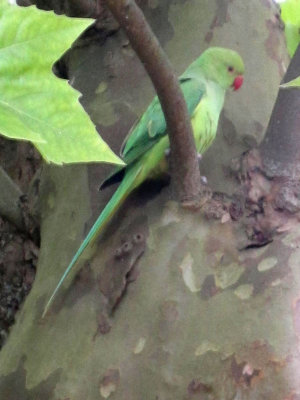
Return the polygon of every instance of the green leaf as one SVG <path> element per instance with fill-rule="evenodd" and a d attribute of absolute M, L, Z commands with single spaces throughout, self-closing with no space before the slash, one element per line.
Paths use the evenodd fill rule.
<path fill-rule="evenodd" d="M 52 65 L 71 45 L 81 32 L 92 22 L 88 19 L 70 18 L 39 10 L 33 6 L 24 8 L 8 4 L 6 0 L 0 0 L 0 133 L 10 138 L 28 140 L 32 141 L 46 161 L 59 164 L 66 163 L 99 161 L 120 164 L 124 164 L 110 149 L 96 131 L 94 125 L 83 109 L 78 100 L 80 93 L 71 87 L 66 81 L 56 78 L 52 72 Z"/>
<path fill-rule="evenodd" d="M 295 79 L 281 85 L 280 84 L 280 88 L 300 88 L 300 76 L 296 78 Z"/>
<path fill-rule="evenodd" d="M 297 47 L 300 42 L 300 0 L 287 0 L 281 4 L 281 17 L 285 24 L 285 31 L 289 55 L 292 57 L 297 48 Z"/>

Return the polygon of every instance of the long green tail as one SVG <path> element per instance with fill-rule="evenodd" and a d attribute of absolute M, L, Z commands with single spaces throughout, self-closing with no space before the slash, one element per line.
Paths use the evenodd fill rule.
<path fill-rule="evenodd" d="M 137 167 L 137 165 L 127 171 L 125 176 L 118 188 L 94 224 L 86 237 L 83 241 L 63 274 L 51 296 L 48 301 L 43 311 L 42 318 L 45 316 L 48 310 L 61 286 L 63 282 L 70 272 L 72 268 L 78 260 L 83 252 L 96 236 L 103 229 L 106 224 L 110 219 L 115 212 L 121 205 L 135 186 L 135 182 L 138 175 L 141 170 L 141 166 Z"/>

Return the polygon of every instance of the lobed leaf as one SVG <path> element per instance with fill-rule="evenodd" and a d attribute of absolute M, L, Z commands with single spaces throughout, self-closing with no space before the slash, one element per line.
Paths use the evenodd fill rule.
<path fill-rule="evenodd" d="M 292 57 L 297 48 L 297 47 L 300 42 L 300 0 L 287 0 L 281 4 L 281 17 L 285 24 L 285 32 L 287 43 L 288 51 L 290 56 Z"/>
<path fill-rule="evenodd" d="M 110 149 L 97 132 L 94 125 L 78 101 L 80 93 L 74 89 L 65 81 L 55 77 L 52 71 L 52 65 L 70 46 L 83 30 L 92 22 L 88 19 L 71 18 L 40 10 L 33 6 L 25 8 L 8 4 L 6 0 L 0 0 L 0 133 L 10 138 L 32 141 L 46 161 L 59 164 L 81 162 L 105 162 L 119 164 L 124 164 Z"/>

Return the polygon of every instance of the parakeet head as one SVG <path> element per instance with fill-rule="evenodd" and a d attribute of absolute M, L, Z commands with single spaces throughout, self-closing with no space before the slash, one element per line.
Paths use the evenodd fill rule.
<path fill-rule="evenodd" d="M 237 90 L 242 86 L 245 67 L 242 59 L 238 53 L 230 49 L 215 47 L 211 47 L 204 51 L 202 54 L 191 66 L 200 68 L 206 79 L 215 81 L 226 90 L 231 87 L 235 90 Z"/>

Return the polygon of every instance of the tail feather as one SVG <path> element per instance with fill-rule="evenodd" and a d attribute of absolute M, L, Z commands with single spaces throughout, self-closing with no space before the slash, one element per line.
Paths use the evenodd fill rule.
<path fill-rule="evenodd" d="M 126 175 L 118 188 L 94 224 L 76 252 L 68 266 L 63 274 L 51 296 L 48 301 L 43 312 L 42 319 L 46 314 L 48 310 L 66 277 L 67 277 L 73 267 L 89 244 L 92 242 L 105 226 L 115 212 L 121 205 L 135 186 L 134 184 L 138 175 L 141 171 L 141 167 L 137 168 L 133 168 L 127 171 Z"/>

